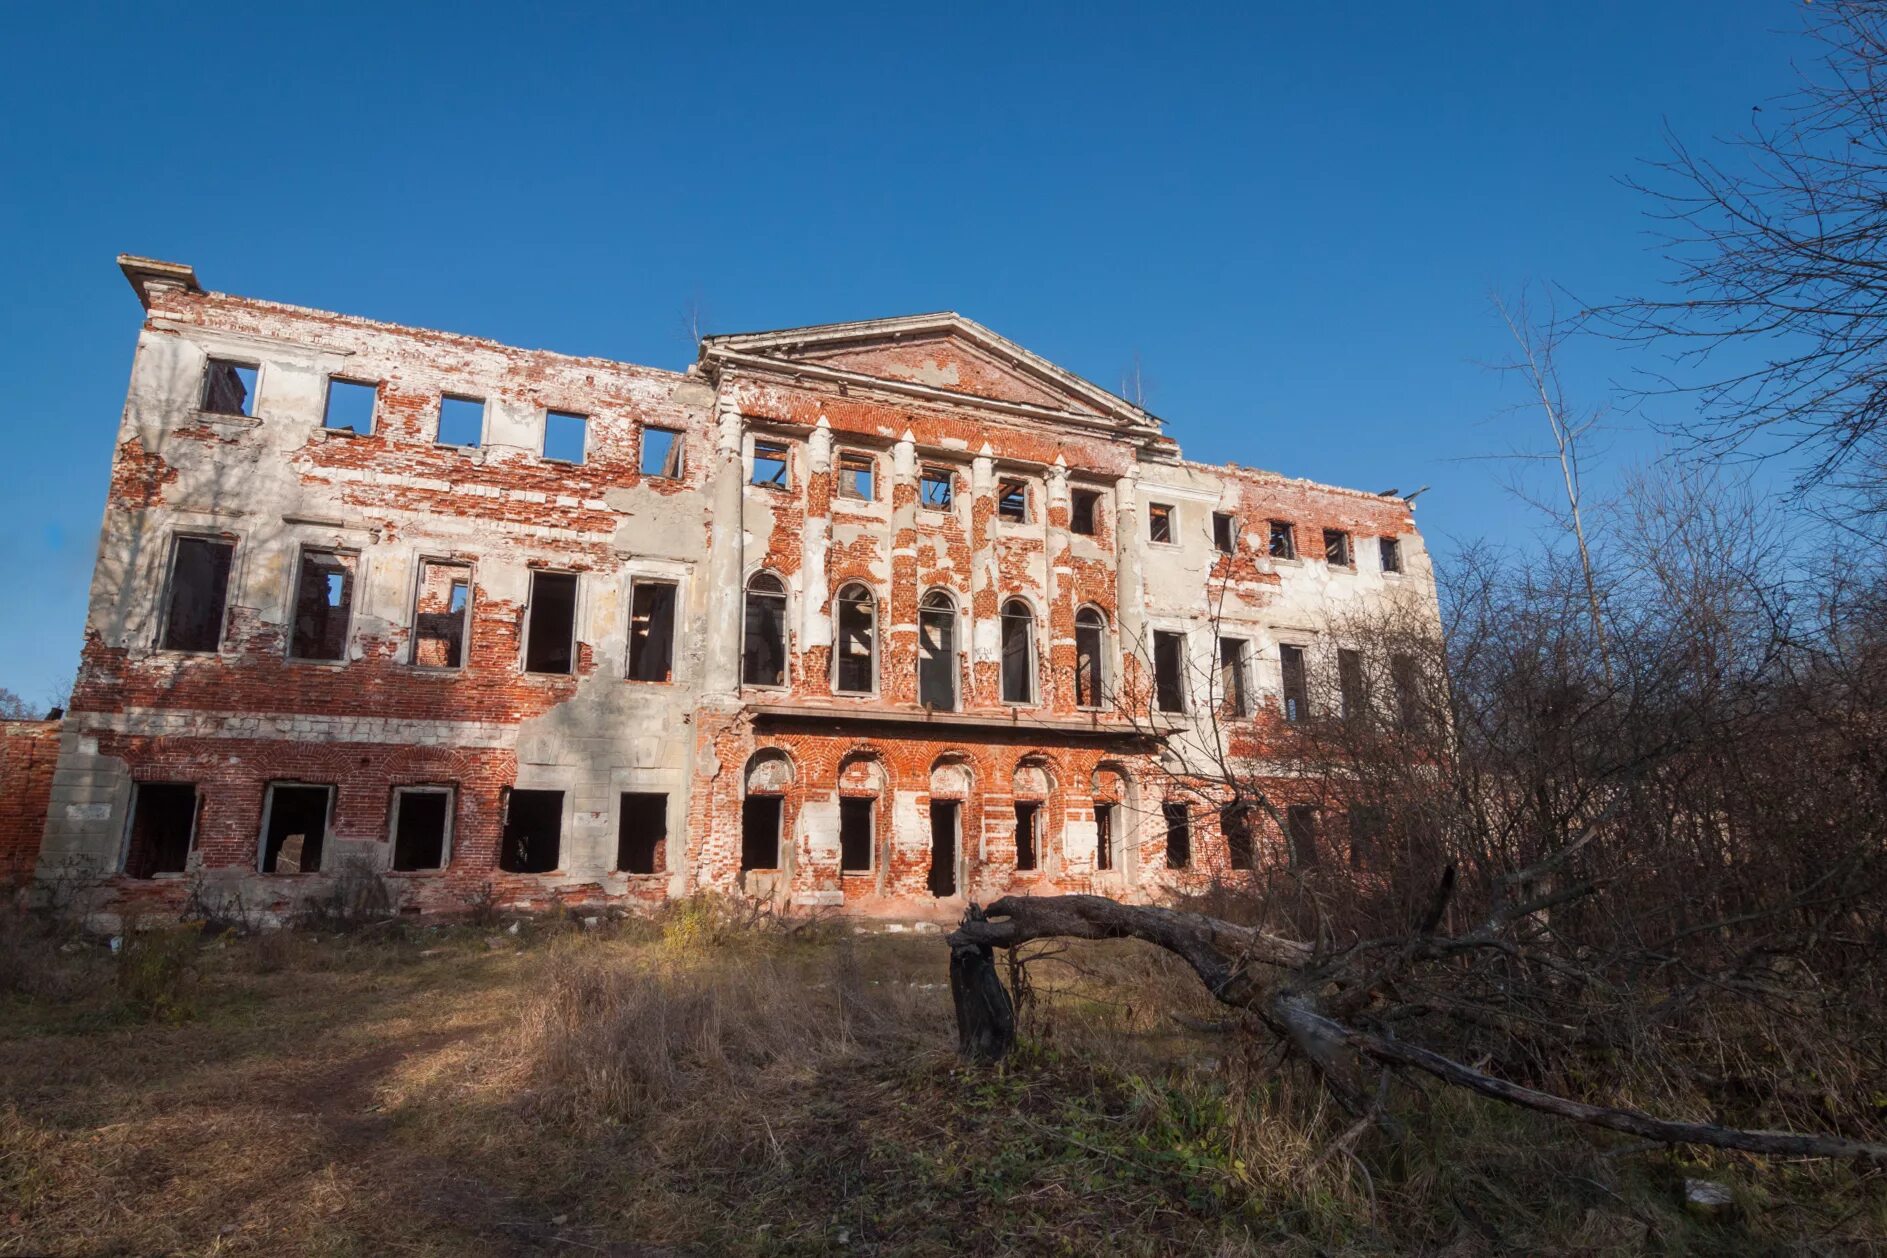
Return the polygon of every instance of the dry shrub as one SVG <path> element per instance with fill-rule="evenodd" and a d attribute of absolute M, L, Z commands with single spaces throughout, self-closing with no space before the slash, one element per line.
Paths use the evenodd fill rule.
<path fill-rule="evenodd" d="M 189 929 L 159 930 L 128 930 L 118 955 L 117 986 L 126 1009 L 135 1016 L 148 1021 L 183 1022 L 195 1016 L 195 994 L 200 933 Z"/>
<path fill-rule="evenodd" d="M 74 946 L 77 935 L 56 920 L 13 909 L 0 909 L 0 992 L 15 992 L 28 997 L 57 1002 L 73 1000 L 90 988 L 91 949 Z"/>

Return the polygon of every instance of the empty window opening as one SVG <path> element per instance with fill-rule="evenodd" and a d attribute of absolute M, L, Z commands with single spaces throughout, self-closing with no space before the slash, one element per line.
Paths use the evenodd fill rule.
<path fill-rule="evenodd" d="M 1384 573 L 1400 573 L 1402 569 L 1401 549 L 1399 539 L 1388 537 L 1379 538 L 1381 567 Z"/>
<path fill-rule="evenodd" d="M 957 616 L 954 602 L 943 591 L 933 591 L 925 595 L 919 611 L 919 639 L 918 680 L 919 702 L 925 707 L 940 711 L 954 711 L 956 707 L 958 667 L 955 634 Z"/>
<path fill-rule="evenodd" d="M 256 365 L 211 357 L 207 363 L 202 408 L 205 412 L 223 415 L 253 417 L 255 393 L 258 370 Z"/>
<path fill-rule="evenodd" d="M 1148 506 L 1149 534 L 1150 541 L 1158 543 L 1169 543 L 1173 542 L 1172 525 L 1172 506 L 1165 504 L 1153 503 Z"/>
<path fill-rule="evenodd" d="M 1093 490 L 1077 489 L 1072 492 L 1070 529 L 1073 533 L 1093 537 L 1097 532 L 1099 493 Z"/>
<path fill-rule="evenodd" d="M 574 669 L 576 611 L 578 580 L 577 574 L 533 570 L 531 575 L 525 649 L 525 672 L 568 675 Z"/>
<path fill-rule="evenodd" d="M 875 687 L 875 605 L 870 591 L 861 585 L 853 584 L 841 590 L 837 600 L 834 689 L 840 692 L 869 694 Z"/>
<path fill-rule="evenodd" d="M 997 510 L 1000 519 L 1013 523 L 1026 523 L 1029 519 L 1029 498 L 1026 483 L 1016 479 L 1006 479 L 999 482 Z"/>
<path fill-rule="evenodd" d="M 392 868 L 397 871 L 439 870 L 445 867 L 448 857 L 453 795 L 449 790 L 402 788 L 395 791 Z"/>
<path fill-rule="evenodd" d="M 1296 559 L 1297 555 L 1294 526 L 1288 521 L 1272 520 L 1269 524 L 1269 553 L 1271 557 L 1279 559 Z"/>
<path fill-rule="evenodd" d="M 873 799 L 857 797 L 843 797 L 839 800 L 840 844 L 841 871 L 847 873 L 869 872 L 872 867 L 873 833 Z"/>
<path fill-rule="evenodd" d="M 667 682 L 673 678 L 674 628 L 677 587 L 674 583 L 636 580 L 632 589 L 628 676 L 632 681 Z"/>
<path fill-rule="evenodd" d="M 550 873 L 559 868 L 564 795 L 560 790 L 511 789 L 506 800 L 499 866 L 502 871 L 517 873 Z"/>
<path fill-rule="evenodd" d="M 1352 868 L 1363 870 L 1372 867 L 1376 862 L 1386 828 L 1386 811 L 1379 806 L 1369 805 L 1356 805 L 1349 810 L 1348 819 L 1350 849 L 1349 862 Z"/>
<path fill-rule="evenodd" d="M 743 799 L 741 865 L 741 871 L 772 870 L 780 869 L 782 797 L 775 795 L 750 795 Z"/>
<path fill-rule="evenodd" d="M 439 419 L 436 438 L 438 444 L 464 448 L 478 448 L 483 442 L 486 407 L 484 399 L 446 395 L 441 398 Z"/>
<path fill-rule="evenodd" d="M 348 431 L 364 435 L 372 432 L 378 389 L 375 384 L 337 378 L 329 378 L 323 425 L 326 429 L 334 431 Z"/>
<path fill-rule="evenodd" d="M 667 837 L 667 794 L 625 792 L 620 795 L 618 844 L 615 869 L 632 874 L 653 874 L 661 872 Z"/>
<path fill-rule="evenodd" d="M 271 783 L 266 793 L 264 839 L 259 872 L 289 874 L 319 871 L 328 824 L 332 787 Z"/>
<path fill-rule="evenodd" d="M 1166 865 L 1172 869 L 1182 869 L 1188 867 L 1191 861 L 1191 826 L 1189 812 L 1184 804 L 1170 802 L 1162 804 L 1162 815 L 1165 829 Z"/>
<path fill-rule="evenodd" d="M 300 555 L 290 647 L 291 657 L 302 660 L 337 661 L 345 658 L 357 556 L 337 552 L 305 550 Z"/>
<path fill-rule="evenodd" d="M 587 432 L 587 417 L 580 414 L 552 410 L 546 412 L 542 455 L 547 460 L 575 464 L 584 463 L 586 456 Z"/>
<path fill-rule="evenodd" d="M 424 668 L 455 669 L 464 666 L 471 616 L 471 568 L 465 564 L 423 561 L 420 566 L 415 598 L 412 664 Z"/>
<path fill-rule="evenodd" d="M 1010 600 L 1001 607 L 1001 702 L 1008 704 L 1028 704 L 1033 702 L 1035 673 L 1034 620 L 1029 607 L 1019 600 Z"/>
<path fill-rule="evenodd" d="M 679 479 L 683 473 L 683 445 L 681 432 L 655 427 L 643 427 L 640 469 L 643 476 L 656 478 Z"/>
<path fill-rule="evenodd" d="M 875 500 L 875 472 L 876 460 L 869 455 L 848 453 L 840 455 L 838 463 L 838 492 L 841 497 L 864 501 Z"/>
<path fill-rule="evenodd" d="M 1095 804 L 1096 844 L 1096 866 L 1099 871 L 1110 871 L 1116 867 L 1116 822 L 1118 814 L 1118 805 L 1106 802 Z"/>
<path fill-rule="evenodd" d="M 1324 554 L 1326 561 L 1330 566 L 1347 568 L 1353 566 L 1351 539 L 1348 533 L 1337 530 L 1325 529 L 1323 533 Z"/>
<path fill-rule="evenodd" d="M 1084 608 L 1076 615 L 1075 636 L 1076 654 L 1075 677 L 1076 705 L 1085 708 L 1098 708 L 1104 703 L 1104 656 L 1106 640 L 1106 623 L 1100 612 L 1092 608 Z"/>
<path fill-rule="evenodd" d="M 1301 646 L 1285 644 L 1280 646 L 1283 715 L 1287 721 L 1297 722 L 1309 718 L 1306 654 Z"/>
<path fill-rule="evenodd" d="M 1403 653 L 1391 656 L 1390 665 L 1391 679 L 1395 694 L 1398 720 L 1404 729 L 1419 730 L 1425 726 L 1425 716 L 1420 688 L 1417 663 L 1414 657 Z"/>
<path fill-rule="evenodd" d="M 139 782 L 134 785 L 131 828 L 126 854 L 124 872 L 132 878 L 150 878 L 159 874 L 185 872 L 192 844 L 197 808 L 197 793 L 193 784 Z"/>
<path fill-rule="evenodd" d="M 787 446 L 778 442 L 755 441 L 753 451 L 751 481 L 753 485 L 773 489 L 785 489 L 789 487 L 788 473 L 789 455 Z"/>
<path fill-rule="evenodd" d="M 1249 806 L 1242 804 L 1231 804 L 1222 808 L 1220 814 L 1221 830 L 1227 845 L 1229 867 L 1236 870 L 1249 870 L 1254 868 L 1254 849 Z"/>
<path fill-rule="evenodd" d="M 784 686 L 786 679 L 786 593 L 780 579 L 762 572 L 749 580 L 745 602 L 742 678 L 744 685 Z"/>
<path fill-rule="evenodd" d="M 1306 805 L 1292 805 L 1287 808 L 1286 823 L 1293 863 L 1299 867 L 1310 867 L 1319 863 L 1316 812 L 1313 807 Z"/>
<path fill-rule="evenodd" d="M 954 498 L 954 474 L 949 468 L 925 467 L 922 471 L 920 481 L 920 502 L 924 507 L 935 510 L 946 511 L 952 509 Z"/>
<path fill-rule="evenodd" d="M 1176 632 L 1156 631 L 1153 635 L 1155 684 L 1154 689 L 1155 706 L 1158 711 L 1176 713 L 1185 711 L 1184 662 L 1184 637 Z"/>
<path fill-rule="evenodd" d="M 1243 639 L 1219 638 L 1222 699 L 1226 710 L 1231 716 L 1242 717 L 1252 714 L 1248 679 L 1249 643 Z"/>
<path fill-rule="evenodd" d="M 1215 512 L 1212 517 L 1214 548 L 1222 554 L 1234 554 L 1235 548 L 1236 520 L 1231 513 Z"/>
<path fill-rule="evenodd" d="M 1343 719 L 1350 721 L 1360 720 L 1367 715 L 1368 703 L 1362 655 L 1358 650 L 1345 648 L 1337 651 L 1339 683 Z"/>
<path fill-rule="evenodd" d="M 1017 801 L 1014 806 L 1015 824 L 1016 870 L 1034 870 L 1038 868 L 1039 831 L 1042 805 L 1039 801 Z"/>
<path fill-rule="evenodd" d="M 214 652 L 220 648 L 234 544 L 209 538 L 180 537 L 174 542 L 167 604 L 160 646 L 175 650 Z"/>
<path fill-rule="evenodd" d="M 927 885 L 931 895 L 940 898 L 954 896 L 956 892 L 956 872 L 960 807 L 957 800 L 932 800 L 930 807 L 931 835 L 931 856 Z"/>

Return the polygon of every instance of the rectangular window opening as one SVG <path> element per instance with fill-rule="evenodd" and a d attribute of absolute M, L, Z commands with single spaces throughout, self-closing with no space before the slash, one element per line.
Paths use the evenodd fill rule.
<path fill-rule="evenodd" d="M 1404 730 L 1420 731 L 1426 724 L 1417 663 L 1414 657 L 1406 654 L 1396 654 L 1391 657 L 1390 664 L 1391 679 L 1395 694 L 1398 721 Z"/>
<path fill-rule="evenodd" d="M 574 464 L 585 463 L 587 436 L 587 417 L 581 414 L 551 410 L 546 412 L 542 455 L 546 460 Z"/>
<path fill-rule="evenodd" d="M 1095 806 L 1096 840 L 1096 868 L 1101 871 L 1109 871 L 1115 868 L 1116 819 L 1118 806 L 1110 802 L 1097 802 Z"/>
<path fill-rule="evenodd" d="M 872 869 L 873 829 L 873 800 L 869 798 L 842 797 L 839 802 L 841 872 L 846 873 L 866 873 Z"/>
<path fill-rule="evenodd" d="M 1148 506 L 1149 540 L 1156 543 L 1169 543 L 1173 542 L 1172 523 L 1172 506 L 1165 504 L 1153 503 Z"/>
<path fill-rule="evenodd" d="M 576 608 L 578 581 L 576 574 L 533 570 L 531 577 L 526 631 L 525 672 L 568 675 L 574 669 Z"/>
<path fill-rule="evenodd" d="M 640 471 L 646 478 L 679 479 L 683 473 L 682 455 L 684 447 L 679 431 L 645 426 L 642 431 L 642 441 Z"/>
<path fill-rule="evenodd" d="M 1306 652 L 1302 647 L 1284 643 L 1280 648 L 1283 714 L 1287 721 L 1296 722 L 1308 719 L 1309 714 Z"/>
<path fill-rule="evenodd" d="M 266 874 L 290 874 L 319 871 L 333 791 L 330 786 L 271 783 L 267 791 L 265 804 L 266 820 L 259 872 Z"/>
<path fill-rule="evenodd" d="M 483 441 L 486 407 L 485 400 L 444 394 L 441 399 L 436 440 L 438 444 L 471 449 L 479 448 Z"/>
<path fill-rule="evenodd" d="M 298 568 L 290 647 L 291 658 L 314 661 L 339 661 L 345 659 L 357 562 L 357 556 L 333 551 L 303 550 Z"/>
<path fill-rule="evenodd" d="M 930 806 L 931 848 L 927 887 L 935 898 L 945 898 L 956 895 L 956 876 L 959 818 L 959 800 L 932 800 Z"/>
<path fill-rule="evenodd" d="M 1339 530 L 1324 529 L 1323 540 L 1325 560 L 1329 566 L 1348 568 L 1353 566 L 1353 560 L 1350 534 Z"/>
<path fill-rule="evenodd" d="M 875 501 L 875 474 L 876 460 L 869 455 L 849 453 L 840 455 L 838 463 L 838 492 L 841 497 L 862 501 Z"/>
<path fill-rule="evenodd" d="M 751 480 L 753 485 L 765 488 L 783 490 L 788 488 L 789 451 L 786 445 L 776 442 L 756 441 L 754 445 Z"/>
<path fill-rule="evenodd" d="M 1036 801 L 1017 801 L 1014 806 L 1015 824 L 1016 869 L 1023 871 L 1038 869 L 1038 845 L 1041 804 Z"/>
<path fill-rule="evenodd" d="M 1269 524 L 1269 553 L 1272 558 L 1291 560 L 1297 558 L 1294 526 L 1288 521 L 1272 520 Z"/>
<path fill-rule="evenodd" d="M 1221 830 L 1227 844 L 1228 864 L 1233 870 L 1252 870 L 1255 865 L 1255 855 L 1249 807 L 1241 802 L 1222 807 L 1220 814 Z"/>
<path fill-rule="evenodd" d="M 667 837 L 667 795 L 663 793 L 623 792 L 620 797 L 618 847 L 615 867 L 620 872 L 632 874 L 655 874 L 661 872 Z"/>
<path fill-rule="evenodd" d="M 128 877 L 143 879 L 162 874 L 185 872 L 192 845 L 198 800 L 195 785 L 187 783 L 138 782 L 134 786 L 131 835 L 126 854 L 124 871 Z"/>
<path fill-rule="evenodd" d="M 673 679 L 674 624 L 677 587 L 674 583 L 636 580 L 632 587 L 628 676 L 632 681 L 669 682 Z"/>
<path fill-rule="evenodd" d="M 1367 696 L 1362 656 L 1358 650 L 1345 648 L 1337 651 L 1339 684 L 1344 720 L 1355 721 L 1363 719 L 1368 711 Z"/>
<path fill-rule="evenodd" d="M 1221 553 L 1229 555 L 1235 553 L 1236 520 L 1231 513 L 1215 512 L 1212 517 L 1214 546 Z"/>
<path fill-rule="evenodd" d="M 780 868 L 782 797 L 775 795 L 750 795 L 743 799 L 741 865 L 741 871 L 774 870 Z"/>
<path fill-rule="evenodd" d="M 1070 529 L 1073 533 L 1091 537 L 1097 533 L 1097 525 L 1099 493 L 1093 490 L 1077 489 L 1072 492 Z"/>
<path fill-rule="evenodd" d="M 178 537 L 174 545 L 168 599 L 160 644 L 164 649 L 211 652 L 220 649 L 234 547 L 231 542 L 199 537 Z"/>
<path fill-rule="evenodd" d="M 347 431 L 366 436 L 372 432 L 378 388 L 375 384 L 332 377 L 328 381 L 323 427 L 331 431 Z"/>
<path fill-rule="evenodd" d="M 934 510 L 951 511 L 954 501 L 954 474 L 949 468 L 925 467 L 922 471 L 920 481 L 920 502 L 923 507 Z"/>
<path fill-rule="evenodd" d="M 1163 712 L 1177 713 L 1185 711 L 1184 662 L 1184 639 L 1180 633 L 1157 631 L 1153 635 L 1156 709 Z"/>
<path fill-rule="evenodd" d="M 919 613 L 919 703 L 938 712 L 956 710 L 957 660 L 954 646 L 956 613 L 951 607 L 923 607 Z"/>
<path fill-rule="evenodd" d="M 439 870 L 445 867 L 448 857 L 453 794 L 447 789 L 401 788 L 395 791 L 392 867 L 395 871 Z"/>
<path fill-rule="evenodd" d="M 505 806 L 499 865 L 502 871 L 515 873 L 549 873 L 559 869 L 564 792 L 560 790 L 513 789 L 508 792 Z"/>
<path fill-rule="evenodd" d="M 999 518 L 1010 523 L 1026 523 L 1029 519 L 1029 500 L 1026 482 L 1016 479 L 1006 479 L 999 482 L 997 509 Z"/>
<path fill-rule="evenodd" d="M 1248 662 L 1249 644 L 1243 639 L 1221 638 L 1219 644 L 1221 675 L 1221 692 L 1226 711 L 1232 716 L 1243 717 L 1251 715 L 1248 679 Z"/>
<path fill-rule="evenodd" d="M 1309 805 L 1290 805 L 1285 813 L 1292 860 L 1301 869 L 1319 864 L 1316 810 Z"/>
<path fill-rule="evenodd" d="M 1166 866 L 1171 869 L 1183 869 L 1189 867 L 1191 860 L 1191 830 L 1189 810 L 1184 804 L 1169 802 L 1161 805 L 1166 841 Z"/>
<path fill-rule="evenodd" d="M 420 566 L 415 598 L 412 664 L 419 668 L 456 669 L 463 667 L 469 638 L 471 609 L 471 568 L 467 564 L 423 561 Z"/>
<path fill-rule="evenodd" d="M 1348 819 L 1350 848 L 1349 861 L 1352 868 L 1362 870 L 1371 868 L 1377 861 L 1382 838 L 1386 831 L 1386 812 L 1382 807 L 1373 805 L 1356 805 L 1349 810 Z"/>
<path fill-rule="evenodd" d="M 208 413 L 232 416 L 253 417 L 256 385 L 259 370 L 258 365 L 211 357 L 207 364 L 201 409 Z"/>
<path fill-rule="evenodd" d="M 1399 539 L 1391 537 L 1379 538 L 1381 567 L 1384 573 L 1402 573 L 1401 549 Z"/>
<path fill-rule="evenodd" d="M 1076 655 L 1075 688 L 1076 706 L 1083 708 L 1100 708 L 1104 702 L 1104 666 L 1105 632 L 1100 624 L 1085 622 L 1077 618 L 1075 634 Z"/>

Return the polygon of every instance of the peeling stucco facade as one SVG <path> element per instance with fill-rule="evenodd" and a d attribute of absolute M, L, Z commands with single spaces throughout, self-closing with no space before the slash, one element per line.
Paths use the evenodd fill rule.
<path fill-rule="evenodd" d="M 1077 705 L 1075 616 L 1084 607 L 1104 617 L 1109 690 L 1144 692 L 1150 634 L 1179 631 L 1198 676 L 1212 672 L 1219 632 L 1248 638 L 1256 713 L 1238 725 L 1254 747 L 1277 716 L 1278 642 L 1316 635 L 1339 614 L 1393 599 L 1433 612 L 1433 576 L 1407 501 L 1185 459 L 1157 419 L 966 320 L 943 314 L 708 339 L 686 373 L 561 355 L 200 290 L 187 267 L 123 259 L 146 309 L 119 431 L 76 691 L 63 725 L 39 860 L 42 875 L 86 864 L 100 872 L 107 911 L 181 902 L 189 885 L 227 888 L 262 910 L 284 914 L 349 858 L 386 869 L 398 790 L 433 787 L 449 793 L 449 839 L 440 868 L 392 873 L 413 905 L 445 911 L 477 899 L 653 902 L 709 887 L 866 911 L 947 910 L 1012 889 L 1096 890 L 1137 897 L 1223 869 L 1223 846 L 1202 817 L 1185 868 L 1169 868 L 1151 743 L 1120 712 Z M 230 549 L 225 615 L 212 650 L 165 650 L 163 624 L 178 537 L 209 538 Z M 297 565 L 309 550 L 346 556 L 352 583 L 341 660 L 291 659 Z M 124 871 L 139 784 L 190 784 L 198 793 L 186 868 L 142 877 Z M 331 799 L 319 871 L 259 872 L 271 783 L 328 787 Z M 418 668 L 413 633 L 427 563 L 469 573 L 469 627 L 458 668 Z M 526 671 L 523 644 L 536 572 L 576 575 L 573 667 L 564 675 Z M 512 874 L 497 867 L 511 791 L 560 791 L 562 814 L 555 870 Z M 742 682 L 745 590 L 762 573 L 786 588 L 785 685 Z M 629 680 L 632 588 L 638 580 L 674 585 L 673 662 L 666 681 Z M 918 702 L 919 600 L 939 591 L 955 610 L 956 711 Z M 875 613 L 869 693 L 834 691 L 834 596 L 854 584 L 870 592 Z M 655 873 L 618 871 L 623 793 L 666 799 Z M 1002 700 L 1000 612 L 1013 599 L 1033 617 L 1031 701 Z M 780 855 L 771 867 L 742 869 L 742 803 L 753 794 L 779 798 Z M 207 409 L 204 376 L 213 358 L 255 368 L 247 416 Z M 374 386 L 371 432 L 323 427 L 330 378 Z M 842 871 L 838 819 L 844 799 L 871 801 L 868 867 Z M 441 445 L 436 428 L 444 396 L 484 403 L 477 448 Z M 584 417 L 581 462 L 544 458 L 546 412 Z M 938 896 L 932 819 L 953 804 L 958 826 L 948 894 Z M 1014 801 L 1040 801 L 1037 869 L 1017 870 Z M 644 473 L 645 433 L 678 433 L 680 466 Z M 753 484 L 755 442 L 784 446 L 783 485 Z M 1274 559 L 1264 545 L 1270 520 L 1292 521 L 1306 558 Z M 1097 869 L 1095 805 L 1116 805 L 1113 869 Z M 1317 537 L 1330 528 L 1355 539 L 1351 565 L 1325 563 Z M 840 465 L 870 467 L 870 497 L 842 493 Z M 1027 495 L 1021 521 L 1001 517 L 996 498 L 1010 480 Z M 1238 521 L 1233 554 L 1214 549 L 1213 512 Z M 920 500 L 925 474 L 950 478 L 947 509 Z M 1096 496 L 1091 531 L 1072 528 L 1075 495 Z M 1377 538 L 1397 539 L 1402 571 L 1381 571 Z M 1170 542 L 1150 538 L 1149 511 L 1168 514 Z"/>

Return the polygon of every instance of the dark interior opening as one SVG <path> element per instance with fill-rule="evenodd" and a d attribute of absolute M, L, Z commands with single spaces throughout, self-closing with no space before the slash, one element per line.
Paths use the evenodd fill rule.
<path fill-rule="evenodd" d="M 1180 712 L 1184 710 L 1183 662 L 1183 640 L 1178 633 L 1154 632 L 1155 706 L 1161 712 Z"/>
<path fill-rule="evenodd" d="M 136 783 L 135 790 L 132 831 L 125 864 L 125 874 L 135 878 L 148 878 L 161 873 L 179 873 L 185 870 L 191 844 L 197 801 L 195 786 L 187 783 Z"/>
<path fill-rule="evenodd" d="M 1232 554 L 1235 550 L 1234 516 L 1227 513 L 1214 513 L 1212 518 L 1215 549 L 1224 554 Z"/>
<path fill-rule="evenodd" d="M 308 660 L 337 661 L 345 658 L 350 616 L 354 571 L 352 558 L 331 552 L 304 551 L 300 561 L 290 649 L 293 658 Z"/>
<path fill-rule="evenodd" d="M 919 701 L 926 707 L 940 711 L 951 711 L 956 709 L 957 658 L 954 643 L 956 613 L 953 606 L 929 604 L 919 610 Z"/>
<path fill-rule="evenodd" d="M 780 869 L 782 797 L 774 795 L 749 795 L 743 801 L 742 826 L 741 871 Z"/>
<path fill-rule="evenodd" d="M 1094 535 L 1096 531 L 1096 509 L 1098 494 L 1090 490 L 1077 490 L 1073 492 L 1071 506 L 1071 532 L 1082 535 Z"/>
<path fill-rule="evenodd" d="M 1292 805 L 1287 808 L 1287 824 L 1293 860 L 1299 866 L 1315 866 L 1319 860 L 1316 836 L 1316 814 L 1312 807 L 1304 805 Z"/>
<path fill-rule="evenodd" d="M 1191 835 L 1189 814 L 1185 804 L 1168 803 L 1161 805 L 1166 832 L 1166 867 L 1176 869 L 1188 867 L 1191 859 L 1190 845 Z"/>
<path fill-rule="evenodd" d="M 212 651 L 219 649 L 233 549 L 229 543 L 204 538 L 184 537 L 177 540 L 173 557 L 170 596 L 166 614 L 162 645 L 169 650 Z"/>
<path fill-rule="evenodd" d="M 744 611 L 742 679 L 744 685 L 784 685 L 786 678 L 786 601 L 784 589 L 777 579 L 767 574 L 761 574 L 750 580 L 746 594 Z"/>
<path fill-rule="evenodd" d="M 538 571 L 532 577 L 526 650 L 525 670 L 534 673 L 567 674 L 573 671 L 577 578 L 575 574 Z"/>
<path fill-rule="evenodd" d="M 563 797 L 563 791 L 513 789 L 508 798 L 499 862 L 501 870 L 518 873 L 545 873 L 555 871 L 559 866 Z"/>
<path fill-rule="evenodd" d="M 620 796 L 619 837 L 616 867 L 620 871 L 635 874 L 651 874 L 660 872 L 667 835 L 667 794 L 625 792 Z"/>
<path fill-rule="evenodd" d="M 443 791 L 403 791 L 398 794 L 392 868 L 397 871 L 434 870 L 444 866 L 448 822 L 450 813 L 450 794 Z"/>
<path fill-rule="evenodd" d="M 1095 818 L 1097 834 L 1096 860 L 1098 869 L 1104 871 L 1111 870 L 1115 867 L 1114 840 L 1116 805 L 1109 803 L 1097 803 L 1095 807 Z"/>
<path fill-rule="evenodd" d="M 1307 670 L 1304 650 L 1300 647 L 1287 644 L 1280 646 L 1280 657 L 1283 691 L 1284 716 L 1287 721 L 1300 721 L 1309 718 Z"/>
<path fill-rule="evenodd" d="M 261 869 L 263 873 L 286 873 L 313 872 L 320 869 L 331 791 L 330 787 L 275 785 L 270 788 L 267 826 Z"/>
<path fill-rule="evenodd" d="M 841 865 L 842 872 L 869 872 L 872 866 L 873 828 L 873 799 L 843 797 L 839 800 Z"/>
<path fill-rule="evenodd" d="M 1017 801 L 1014 806 L 1015 818 L 1016 869 L 1021 870 L 1032 870 L 1037 868 L 1037 828 L 1041 803 L 1030 801 Z"/>
<path fill-rule="evenodd" d="M 1244 805 L 1234 804 L 1221 809 L 1221 828 L 1227 844 L 1228 861 L 1231 868 L 1239 870 L 1251 870 L 1254 866 L 1254 849 L 1248 809 Z"/>
<path fill-rule="evenodd" d="M 638 582 L 634 586 L 631 620 L 630 660 L 629 675 L 632 680 L 666 682 L 672 678 L 674 617 L 676 586 L 668 583 Z"/>
<path fill-rule="evenodd" d="M 956 895 L 956 875 L 959 803 L 955 801 L 933 800 L 930 805 L 931 827 L 931 860 L 928 879 L 928 887 L 932 895 L 941 898 Z"/>

